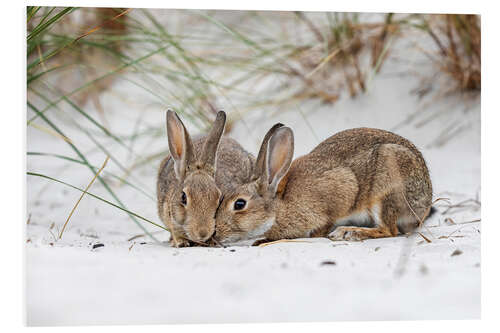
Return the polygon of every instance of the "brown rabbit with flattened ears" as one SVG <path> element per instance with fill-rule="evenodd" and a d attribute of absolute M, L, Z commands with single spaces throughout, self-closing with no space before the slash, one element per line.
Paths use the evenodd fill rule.
<path fill-rule="evenodd" d="M 292 162 L 294 139 L 292 130 L 277 123 L 266 135 L 261 147 L 251 181 L 227 193 L 217 212 L 214 238 L 223 244 L 240 240 L 262 238 L 266 241 L 307 237 L 328 237 L 333 240 L 359 240 L 395 236 L 400 232 L 405 234 L 418 226 L 419 220 L 415 214 L 422 220 L 429 214 L 432 203 L 432 186 L 425 160 L 417 148 L 405 138 L 384 130 L 367 128 L 350 129 L 338 133 L 325 140 L 309 153 Z"/>
<path fill-rule="evenodd" d="M 222 136 L 224 131 L 226 116 L 223 111 L 218 112 L 214 123 L 208 135 L 199 137 L 192 140 L 184 125 L 175 112 L 168 110 L 166 122 L 170 154 L 161 163 L 158 174 L 157 185 L 158 213 L 161 219 L 171 232 L 170 244 L 177 247 L 190 245 L 194 243 L 203 243 L 211 237 L 215 230 L 215 213 L 224 193 L 237 186 L 249 181 L 254 160 L 253 156 L 244 150 L 235 140 Z"/>

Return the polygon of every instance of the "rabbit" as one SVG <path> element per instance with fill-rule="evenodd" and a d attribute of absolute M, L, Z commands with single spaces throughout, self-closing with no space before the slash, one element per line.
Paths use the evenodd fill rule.
<path fill-rule="evenodd" d="M 166 124 L 170 154 L 162 161 L 158 172 L 157 183 L 157 200 L 159 217 L 171 232 L 170 245 L 177 247 L 189 246 L 194 243 L 203 244 L 211 237 L 215 230 L 215 213 L 224 193 L 237 186 L 249 181 L 253 167 L 254 157 L 240 146 L 235 140 L 222 136 L 225 128 L 226 114 L 222 111 L 218 112 L 212 128 L 207 135 L 191 139 L 190 135 L 176 113 L 167 110 Z"/>
<path fill-rule="evenodd" d="M 309 237 L 328 237 L 332 240 L 357 241 L 372 238 L 391 237 L 414 230 L 429 214 L 432 203 L 432 186 L 426 162 L 418 149 L 405 138 L 384 130 L 369 128 L 360 128 L 344 130 L 326 139 L 309 153 L 292 161 L 294 146 L 294 137 L 291 128 L 276 123 L 266 134 L 256 160 L 251 181 L 232 190 L 226 194 L 217 211 L 215 239 L 222 244 L 233 243 L 241 240 L 260 239 L 255 244 L 274 240 Z"/>

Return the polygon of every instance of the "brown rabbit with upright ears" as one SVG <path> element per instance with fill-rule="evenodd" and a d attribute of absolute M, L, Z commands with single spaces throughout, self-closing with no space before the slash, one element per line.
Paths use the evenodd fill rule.
<path fill-rule="evenodd" d="M 388 237 L 413 230 L 429 213 L 432 202 L 432 185 L 427 167 L 422 155 L 414 145 L 404 138 L 393 133 L 379 129 L 361 128 L 347 130 L 337 133 L 324 141 L 308 154 L 293 161 L 294 139 L 292 130 L 277 123 L 266 135 L 261 147 L 251 181 L 227 193 L 217 212 L 215 239 L 224 244 L 240 240 L 262 238 L 266 241 L 307 237 L 329 237 L 333 240 L 362 240 L 370 238 Z"/>
<path fill-rule="evenodd" d="M 192 140 L 183 123 L 175 113 L 169 110 L 167 114 L 167 130 L 170 153 L 162 162 L 159 169 L 157 181 L 157 188 L 158 210 L 160 218 L 171 232 L 171 244 L 177 247 L 206 242 L 212 235 L 215 229 L 215 213 L 224 193 L 239 185 L 249 181 L 254 160 L 252 155 L 245 151 L 235 140 L 222 136 L 224 131 L 226 116 L 223 111 L 218 112 L 214 123 L 208 135 L 199 137 Z"/>

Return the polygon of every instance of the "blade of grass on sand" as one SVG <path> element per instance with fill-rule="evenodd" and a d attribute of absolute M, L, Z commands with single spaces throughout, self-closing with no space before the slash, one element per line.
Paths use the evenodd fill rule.
<path fill-rule="evenodd" d="M 126 173 L 128 169 L 119 162 L 119 160 L 115 158 L 111 152 L 98 142 L 89 131 L 85 129 L 76 121 L 72 118 L 68 118 L 79 130 L 87 135 L 91 141 L 95 144 L 98 149 L 102 151 L 105 155 L 110 156 L 111 160 L 121 169 Z M 106 135 L 111 137 L 122 146 L 126 148 L 130 153 L 135 155 L 129 146 L 125 144 L 122 140 L 111 133 L 104 127 L 101 125 L 84 111 L 75 104 L 68 99 L 65 100 L 80 113 L 88 119 L 95 125 L 101 129 Z M 35 93 L 45 101 L 49 103 L 51 102 L 43 95 L 34 90 L 31 90 Z M 139 184 L 145 188 L 146 188 L 145 184 Z M 49 89 L 54 90 L 54 88 L 47 86 Z M 136 182 L 140 183 L 140 180 L 135 179 Z M 35 123 L 31 123 L 32 127 Z"/>
<path fill-rule="evenodd" d="M 29 6 L 27 9 L 27 23 L 31 22 L 30 21 L 33 17 L 40 9 L 42 7 L 38 6 Z"/>
<path fill-rule="evenodd" d="M 74 109 L 107 135 L 120 145 L 126 149 L 131 152 L 131 148 L 127 145 L 121 140 L 113 134 L 96 120 L 86 112 L 83 110 L 67 97 L 63 96 L 64 100 Z"/>
<path fill-rule="evenodd" d="M 74 212 L 86 193 L 88 193 L 88 191 L 96 179 L 105 167 L 109 159 L 109 156 L 107 156 L 103 164 L 100 169 L 96 172 L 94 176 L 81 195 L 73 207 L 64 224 L 61 230 L 59 235 L 59 239 L 62 239 L 62 236 Z"/>
<path fill-rule="evenodd" d="M 58 127 L 47 118 L 44 114 L 28 101 L 27 103 L 29 107 L 51 127 L 57 132 L 62 135 L 66 136 Z M 108 192 L 121 207 L 126 210 L 124 205 L 114 192 L 113 192 L 109 186 L 102 177 L 98 176 L 100 182 Z M 73 143 L 66 141 L 75 152 L 87 165 L 93 174 L 97 173 L 90 165 L 87 159 Z M 162 244 L 157 238 L 150 234 L 144 226 L 137 220 L 133 214 L 128 214 L 135 224 L 148 235 L 152 239 L 156 242 Z"/>
<path fill-rule="evenodd" d="M 152 221 L 142 216 L 127 209 L 125 209 L 109 201 L 90 192 L 86 192 L 86 194 L 103 202 L 112 206 L 125 212 L 129 215 L 133 215 L 133 216 L 138 218 L 159 228 L 169 231 L 167 228 Z M 32 172 L 27 172 L 27 176 L 34 176 L 47 179 L 64 185 L 72 188 L 81 192 L 84 192 L 84 190 L 70 184 L 54 178 L 43 174 Z M 145 233 L 151 238 L 150 232 Z"/>
<path fill-rule="evenodd" d="M 65 160 L 70 162 L 88 166 L 92 167 L 94 170 L 98 170 L 98 167 L 91 165 L 87 164 L 87 163 L 77 159 L 62 155 L 56 154 L 37 152 L 27 152 L 27 156 L 39 156 L 52 157 Z M 131 187 L 141 193 L 145 196 L 154 201 L 156 201 L 153 195 L 149 193 L 135 185 L 129 182 L 125 179 L 114 174 L 108 171 L 103 171 L 103 175 L 109 176 L 113 178 L 119 182 L 127 185 Z M 164 156 L 167 153 L 162 152 Z"/>
<path fill-rule="evenodd" d="M 29 42 L 47 29 L 53 24 L 59 20 L 59 19 L 75 10 L 76 9 L 78 9 L 74 7 L 69 7 L 64 9 L 46 21 L 40 24 L 36 27 L 33 30 L 27 37 L 27 42 Z"/>
<path fill-rule="evenodd" d="M 62 101 L 65 97 L 69 97 L 86 88 L 96 83 L 97 82 L 117 73 L 118 72 L 124 69 L 142 61 L 164 50 L 170 46 L 166 45 L 132 61 L 125 63 L 121 65 L 117 68 L 108 72 L 101 76 L 88 82 L 85 84 L 77 88 L 53 101 L 43 109 L 38 111 L 33 117 L 29 119 L 27 123 L 28 125 L 42 114 L 56 105 Z"/>
<path fill-rule="evenodd" d="M 89 30 L 85 33 L 76 38 L 73 42 L 74 43 L 87 36 L 99 30 L 104 26 L 124 15 L 128 14 L 133 8 L 129 8 L 116 15 L 110 19 L 105 21 L 100 25 L 93 28 Z"/>
<path fill-rule="evenodd" d="M 48 51 L 47 53 L 42 56 L 36 61 L 28 65 L 28 70 L 54 56 L 61 51 L 67 47 L 72 45 L 76 43 L 83 38 L 101 29 L 104 25 L 109 23 L 118 18 L 129 13 L 133 9 L 129 8 L 109 20 L 105 22 L 100 26 L 95 27 L 91 29 L 82 35 L 78 37 L 73 39 L 69 39 L 59 47 L 53 50 Z M 78 8 L 71 8 L 71 7 L 64 10 L 56 15 L 50 20 L 44 23 L 42 21 L 39 25 L 42 32 L 48 28 L 52 23 L 48 22 L 55 18 L 62 13 L 65 12 L 63 15 L 68 14 L 73 10 Z M 29 44 L 31 34 L 30 34 L 27 39 Z M 33 34 L 38 28 L 37 26 L 32 33 Z M 50 13 L 46 15 L 46 17 L 51 14 Z M 57 17 L 56 22 L 58 18 Z"/>
<path fill-rule="evenodd" d="M 267 50 L 260 45 L 244 35 L 237 31 L 229 27 L 223 23 L 213 17 L 201 12 L 198 12 L 200 16 L 201 16 L 208 20 L 234 37 L 242 42 L 250 48 L 270 55 L 275 62 L 280 64 L 284 66 L 297 74 L 299 78 L 303 80 L 306 84 L 310 84 L 310 80 L 301 73 L 297 71 L 289 64 L 287 59 L 279 55 L 272 54 L 269 50 Z M 307 124 L 316 140 L 319 142 L 318 137 L 301 110 L 300 109 L 297 104 L 295 106 L 302 117 Z"/>
<path fill-rule="evenodd" d="M 34 74 L 27 73 L 27 84 L 28 86 L 33 82 L 43 76 L 51 72 L 59 70 L 73 66 L 78 65 L 74 63 L 69 63 L 71 64 L 60 65 L 56 65 L 41 72 Z"/>
<path fill-rule="evenodd" d="M 71 142 L 72 141 L 68 138 L 61 135 L 55 131 L 41 125 L 34 123 L 32 123 L 31 126 L 41 131 L 50 135 L 61 139 L 65 141 Z"/>
<path fill-rule="evenodd" d="M 129 174 L 128 169 L 120 162 L 118 158 L 116 158 L 114 154 L 111 153 L 110 149 L 108 149 L 102 144 L 97 140 L 94 137 L 90 132 L 82 127 L 76 122 L 74 122 L 74 125 L 92 141 L 105 155 L 109 156 L 112 161 L 123 171 L 125 175 L 129 175 L 132 176 L 133 180 L 137 183 L 144 187 L 148 187 L 138 179 L 135 177 Z"/>

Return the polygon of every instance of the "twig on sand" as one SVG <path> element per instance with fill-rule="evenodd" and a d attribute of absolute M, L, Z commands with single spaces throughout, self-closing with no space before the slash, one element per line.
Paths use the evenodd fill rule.
<path fill-rule="evenodd" d="M 83 197 L 88 191 L 91 186 L 97 178 L 106 165 L 109 159 L 109 156 L 107 156 L 102 166 L 101 167 L 96 173 L 84 191 L 81 195 L 77 202 L 75 204 L 64 224 L 59 235 L 59 239 L 61 239 L 64 231 L 71 217 L 79 204 Z"/>
<path fill-rule="evenodd" d="M 417 230 L 420 229 L 423 225 L 424 227 L 424 221 L 422 217 L 418 216 L 409 203 L 403 192 L 402 195 L 405 201 L 411 212 L 417 220 L 419 223 L 417 229 L 416 231 L 415 229 L 415 233 L 420 235 L 426 242 L 430 243 L 432 241 L 426 237 L 420 232 Z M 440 200 L 445 200 L 445 198 L 438 198 L 429 206 L 424 215 L 426 217 L 429 213 L 433 204 Z M 431 237 L 436 238 L 434 236 L 426 226 L 427 231 L 433 236 Z"/>
<path fill-rule="evenodd" d="M 431 243 L 432 241 L 421 233 L 419 232 L 415 232 L 418 234 L 428 243 Z"/>
<path fill-rule="evenodd" d="M 262 247 L 279 243 L 290 242 L 297 242 L 308 243 L 312 243 L 309 241 L 304 240 L 290 239 L 284 239 L 280 240 L 263 243 L 258 245 L 258 247 Z"/>
<path fill-rule="evenodd" d="M 132 238 L 127 239 L 127 241 L 131 241 L 136 239 L 139 238 L 146 236 L 148 235 L 144 233 L 142 234 L 138 234 L 134 236 L 130 237 Z M 150 232 L 150 234 L 155 234 L 164 232 L 167 230 L 158 230 L 160 231 Z"/>
<path fill-rule="evenodd" d="M 445 220 L 445 221 L 448 220 L 453 224 L 451 225 L 460 225 L 473 223 L 477 223 L 481 222 L 481 219 L 477 219 L 469 221 L 462 222 L 458 223 L 454 222 L 451 218 L 447 217 Z M 443 227 L 440 225 L 436 225 L 434 226 L 430 226 L 427 228 L 436 228 Z"/>
<path fill-rule="evenodd" d="M 479 200 L 475 199 L 468 199 L 455 204 L 450 204 L 447 208 L 443 213 L 444 214 L 446 214 L 451 210 L 455 208 L 465 208 L 473 206 L 480 207 L 481 207 L 481 203 Z"/>
<path fill-rule="evenodd" d="M 450 233 L 448 236 L 444 236 L 447 238 L 451 237 L 453 234 L 467 227 L 471 227 L 475 229 L 473 226 L 463 226 L 459 228 Z"/>

